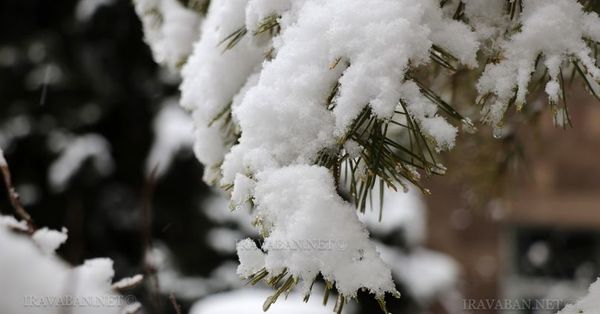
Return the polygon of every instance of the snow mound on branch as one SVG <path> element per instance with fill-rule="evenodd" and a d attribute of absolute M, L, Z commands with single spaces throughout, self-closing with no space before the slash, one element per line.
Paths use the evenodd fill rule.
<path fill-rule="evenodd" d="M 192 46 L 199 35 L 199 27 L 201 20 L 200 15 L 193 11 L 184 7 L 178 0 L 134 0 L 135 8 L 136 12 L 141 19 L 144 30 L 144 38 L 146 42 L 150 47 L 155 61 L 174 70 L 184 64 L 192 50 Z"/>
<path fill-rule="evenodd" d="M 221 42 L 232 33 L 245 24 L 244 19 L 247 0 L 216 0 L 211 2 L 206 20 L 204 21 L 202 37 L 194 46 L 193 52 L 182 71 L 181 98 L 181 105 L 192 112 L 194 123 L 196 139 L 194 150 L 198 159 L 205 165 L 205 182 L 214 183 L 220 176 L 219 166 L 233 143 L 230 132 L 223 132 L 228 127 L 223 121 L 233 99 L 240 91 L 256 68 L 263 60 L 264 56 L 262 48 L 255 46 L 247 36 L 243 37 L 232 49 L 225 49 Z"/>
<path fill-rule="evenodd" d="M 63 227 L 61 231 L 51 230 L 46 227 L 38 230 L 31 236 L 33 240 L 40 248 L 46 254 L 51 254 L 55 252 L 58 247 L 64 243 L 67 239 L 67 229 Z"/>
<path fill-rule="evenodd" d="M 4 227 L 10 229 L 12 229 L 25 232 L 29 229 L 25 220 L 18 221 L 17 219 L 11 216 L 4 216 L 0 215 L 0 228 Z M 2 162 L 4 157 L 2 156 L 2 152 L 0 149 L 0 165 L 2 165 Z"/>
<path fill-rule="evenodd" d="M 283 12 L 279 20 L 281 35 L 275 38 L 273 44 L 277 54 L 272 61 L 264 63 L 257 85 L 249 89 L 240 105 L 232 111 L 242 130 L 239 143 L 224 160 L 222 184 L 232 184 L 236 173 L 256 173 L 267 167 L 299 163 L 310 164 L 320 150 L 331 146 L 347 132 L 349 125 L 367 105 L 382 119 L 390 118 L 399 107 L 398 100 L 404 98 L 414 104 L 408 111 L 441 149 L 453 147 L 456 129 L 437 114 L 437 107 L 423 96 L 405 76 L 408 67 L 428 62 L 430 48 L 436 44 L 454 54 L 464 63 L 474 65 L 478 45 L 475 36 L 466 25 L 444 18 L 437 2 L 428 0 L 419 2 L 379 0 L 370 2 L 337 0 L 294 2 L 291 10 Z M 333 110 L 328 110 L 327 98 L 338 81 L 340 85 Z"/>
<path fill-rule="evenodd" d="M 338 291 L 346 297 L 354 297 L 357 290 L 363 287 L 367 289 L 378 297 L 382 297 L 385 292 L 396 292 L 389 268 L 382 261 L 373 243 L 369 241 L 368 233 L 363 224 L 359 221 L 354 207 L 340 198 L 335 189 L 332 176 L 325 167 L 298 165 L 264 172 L 259 175 L 255 193 L 255 199 L 257 214 L 263 233 L 267 235 L 263 246 L 264 254 L 256 247 L 247 248 L 248 240 L 238 246 L 240 261 L 239 274 L 244 277 L 248 277 L 261 268 L 260 261 L 264 257 L 264 267 L 272 274 L 277 274 L 287 269 L 287 273 L 302 280 L 305 293 L 319 272 L 326 279 L 335 283 Z"/>
<path fill-rule="evenodd" d="M 501 47 L 504 57 L 499 63 L 487 65 L 477 85 L 480 95 L 493 94 L 495 98 L 490 105 L 484 108 L 483 112 L 488 122 L 494 125 L 498 125 L 502 119 L 509 103 L 514 96 L 518 109 L 525 103 L 531 76 L 535 69 L 538 55 L 542 55 L 542 61 L 550 77 L 545 89 L 551 103 L 558 103 L 560 96 L 560 74 L 561 66 L 573 59 L 579 61 L 594 80 L 600 81 L 600 71 L 591 56 L 592 52 L 584 40 L 591 39 L 596 41 L 600 40 L 600 20 L 595 13 L 585 13 L 582 6 L 577 1 L 569 0 L 530 0 L 523 2 L 523 11 L 520 16 L 521 30 L 517 32 Z"/>
<path fill-rule="evenodd" d="M 72 268 L 52 254 L 46 254 L 50 248 L 55 246 L 62 239 L 50 231 L 39 231 L 36 242 L 40 243 L 40 238 L 45 238 L 42 250 L 33 241 L 22 234 L 17 234 L 9 230 L 4 225 L 0 225 L 0 266 L 0 281 L 3 287 L 7 287 L 0 295 L 0 313 L 62 313 L 66 310 L 70 313 L 78 314 L 83 313 L 89 314 L 96 313 L 100 314 L 121 313 L 122 307 L 126 305 L 118 302 L 107 302 L 107 300 L 121 300 L 118 295 L 112 292 L 110 283 L 114 274 L 111 260 L 104 258 L 88 260 L 81 266 Z M 67 304 L 79 301 L 82 306 L 75 305 L 66 307 L 60 304 Z"/>
<path fill-rule="evenodd" d="M 584 297 L 574 304 L 567 305 L 560 311 L 556 314 L 595 314 L 600 313 L 600 279 L 599 279 L 589 287 L 589 291 L 588 295 Z"/>

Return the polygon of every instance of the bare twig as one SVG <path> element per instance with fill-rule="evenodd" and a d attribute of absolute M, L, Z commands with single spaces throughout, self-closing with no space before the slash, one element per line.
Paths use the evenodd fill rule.
<path fill-rule="evenodd" d="M 154 313 L 160 313 L 161 304 L 160 300 L 159 285 L 158 279 L 156 275 L 156 270 L 153 264 L 148 258 L 149 253 L 152 247 L 151 239 L 152 229 L 152 196 L 154 191 L 156 174 L 159 165 L 156 165 L 148 176 L 144 185 L 143 191 L 142 220 L 142 227 L 141 231 L 143 250 L 144 272 L 150 286 L 149 291 L 150 296 L 153 301 Z"/>
<path fill-rule="evenodd" d="M 32 233 L 36 230 L 35 225 L 30 215 L 21 204 L 19 195 L 16 191 L 12 184 L 11 173 L 7 162 L 5 158 L 2 150 L 0 148 L 0 169 L 2 173 L 7 192 L 8 197 L 16 214 L 20 219 L 24 220 L 27 224 L 29 233 Z"/>
<path fill-rule="evenodd" d="M 176 299 L 173 293 L 171 291 L 169 298 L 170 302 L 171 300 L 171 304 L 172 304 L 176 314 L 182 314 L 181 306 L 178 304 Z"/>

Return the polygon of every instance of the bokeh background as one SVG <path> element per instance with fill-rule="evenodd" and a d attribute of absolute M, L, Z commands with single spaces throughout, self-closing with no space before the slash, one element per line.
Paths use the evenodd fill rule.
<path fill-rule="evenodd" d="M 145 283 L 132 292 L 144 306 L 143 313 L 176 313 L 169 298 L 172 294 L 186 314 L 199 299 L 194 313 L 210 313 L 212 307 L 240 306 L 245 310 L 222 310 L 226 313 L 258 313 L 266 294 L 265 290 L 251 290 L 236 275 L 235 241 L 254 234 L 248 215 L 229 213 L 225 199 L 202 182 L 202 165 L 192 156 L 192 123 L 177 105 L 179 76 L 155 65 L 143 40 L 140 23 L 129 0 L 4 0 L 0 4 L 0 144 L 10 165 L 16 188 L 37 225 L 69 229 L 69 240 L 58 252 L 68 263 L 79 264 L 88 257 L 112 257 L 117 278 L 146 273 Z M 414 193 L 387 196 L 384 224 L 365 218 L 392 268 L 403 298 L 388 301 L 393 313 L 496 313 L 500 310 L 465 308 L 467 300 L 510 299 L 571 300 L 583 294 L 591 282 L 600 274 L 600 105 L 591 98 L 578 81 L 567 92 L 574 128 L 565 130 L 553 126 L 543 98 L 535 101 L 533 114 L 501 139 L 492 139 L 490 132 L 463 136 L 457 150 L 444 157 L 449 170 L 446 176 L 425 179 L 433 194 L 424 198 Z M 289 309 L 281 301 L 272 308 L 283 313 L 328 313 L 332 306 L 304 305 L 290 295 Z M 359 305 L 350 306 L 347 313 L 376 313 L 377 303 L 363 294 Z M 13 213 L 5 194 L 0 195 L 0 213 Z M 505 313 L 551 313 L 553 309 L 520 309 Z"/>

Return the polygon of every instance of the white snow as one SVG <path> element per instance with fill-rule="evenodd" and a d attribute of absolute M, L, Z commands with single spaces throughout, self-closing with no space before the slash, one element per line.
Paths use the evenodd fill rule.
<path fill-rule="evenodd" d="M 237 246 L 241 264 L 238 273 L 245 278 L 263 266 L 272 274 L 278 274 L 286 268 L 288 273 L 300 279 L 303 287 L 307 289 L 318 274 L 335 283 L 337 290 L 347 297 L 354 297 L 357 290 L 363 287 L 380 298 L 385 292 L 396 293 L 389 269 L 381 260 L 373 244 L 369 240 L 367 231 L 359 220 L 353 206 L 342 200 L 336 192 L 331 174 L 323 167 L 298 165 L 259 173 L 255 194 L 256 209 L 261 234 L 265 234 L 264 253 L 245 240 Z M 302 247 L 296 247 L 297 243 L 313 245 L 315 241 L 319 246 L 306 249 Z M 264 255 L 264 265 L 260 264 L 261 255 Z"/>
<path fill-rule="evenodd" d="M 61 231 L 52 230 L 45 227 L 35 231 L 32 236 L 33 241 L 36 243 L 45 254 L 53 254 L 59 246 L 60 247 L 67 239 L 67 229 L 63 227 Z"/>
<path fill-rule="evenodd" d="M 257 85 L 249 89 L 239 107 L 234 108 L 234 115 L 241 128 L 240 143 L 226 156 L 223 168 L 223 184 L 232 183 L 237 173 L 258 173 L 266 167 L 299 163 L 310 164 L 317 152 L 336 143 L 363 108 L 369 105 L 377 116 L 388 119 L 398 107 L 398 99 L 405 98 L 418 101 L 410 111 L 425 130 L 437 143 L 441 150 L 453 146 L 456 130 L 436 114 L 438 107 L 424 99 L 418 90 L 404 88 L 405 74 L 409 66 L 427 62 L 431 45 L 435 43 L 454 53 L 467 64 L 473 64 L 477 47 L 474 34 L 466 27 L 456 27 L 456 22 L 443 17 L 436 1 L 423 1 L 416 4 L 409 1 L 337 1 L 307 1 L 294 3 L 291 12 L 285 12 L 280 19 L 281 35 L 273 40 L 277 55 L 271 62 L 264 62 Z M 326 100 L 338 80 L 340 84 L 339 94 L 335 99 L 336 107 L 331 111 L 327 110 Z M 431 28 L 452 30 L 443 40 L 433 35 Z M 449 44 L 457 39 L 463 43 L 460 47 Z M 337 60 L 341 60 L 334 69 L 329 68 Z"/>
<path fill-rule="evenodd" d="M 585 42 L 584 38 L 597 38 L 600 25 L 600 20 L 596 14 L 584 12 L 582 7 L 576 0 L 529 0 L 523 2 L 523 11 L 520 16 L 521 30 L 513 35 L 502 45 L 501 50 L 504 57 L 498 64 L 488 64 L 477 85 L 480 95 L 492 94 L 496 97 L 483 110 L 487 121 L 493 125 L 499 125 L 503 117 L 510 99 L 516 94 L 515 102 L 518 109 L 525 104 L 528 91 L 528 85 L 535 68 L 536 58 L 541 54 L 544 67 L 548 70 L 550 80 L 547 84 L 545 89 L 551 102 L 558 102 L 560 95 L 559 81 L 560 67 L 572 59 L 579 61 L 594 80 L 600 80 L 600 71 L 591 56 L 592 52 Z"/>
<path fill-rule="evenodd" d="M 186 8 L 177 0 L 134 0 L 135 9 L 142 22 L 146 42 L 150 47 L 152 51 L 154 59 L 157 63 L 165 65 L 171 69 L 175 70 L 183 65 L 192 50 L 192 45 L 198 37 L 201 18 L 199 14 L 191 10 Z"/>
<path fill-rule="evenodd" d="M 202 38 L 194 45 L 193 52 L 182 71 L 183 80 L 181 86 L 181 105 L 192 112 L 196 135 L 196 143 L 194 149 L 197 157 L 205 166 L 205 181 L 213 183 L 219 180 L 220 176 L 219 167 L 234 140 L 231 135 L 223 131 L 223 119 L 214 120 L 225 110 L 245 84 L 255 68 L 263 60 L 263 49 L 255 46 L 246 36 L 232 48 L 227 50 L 220 43 L 233 32 L 244 25 L 245 0 L 216 0 L 211 2 L 207 18 L 203 24 Z"/>
<path fill-rule="evenodd" d="M 136 286 L 140 284 L 144 278 L 142 274 L 137 274 L 131 277 L 127 277 L 123 278 L 116 282 L 112 284 L 112 288 L 118 290 L 125 289 Z"/>
<path fill-rule="evenodd" d="M 37 238 L 44 238 L 43 250 L 25 235 L 12 232 L 4 226 L 0 224 L 0 266 L 0 281 L 3 287 L 8 287 L 0 295 L 0 313 L 62 313 L 66 310 L 73 314 L 88 313 L 97 313 L 108 314 L 121 312 L 121 307 L 127 304 L 118 302 L 119 296 L 112 292 L 110 282 L 114 273 L 111 259 L 98 259 L 88 260 L 81 266 L 72 268 L 53 254 L 44 254 L 48 250 L 62 240 L 60 236 L 47 231 L 40 232 Z M 75 304 L 75 306 L 67 306 L 63 305 Z M 105 300 L 113 300 L 112 303 Z"/>
<path fill-rule="evenodd" d="M 252 197 L 256 183 L 255 181 L 242 174 L 237 174 L 234 182 L 234 186 L 233 190 L 231 194 L 231 208 L 241 209 L 246 211 L 250 211 L 251 207 Z"/>
<path fill-rule="evenodd" d="M 177 106 L 177 102 L 173 100 L 166 100 L 163 104 L 161 109 L 154 119 L 153 126 L 155 138 L 146 163 L 146 170 L 149 174 L 156 166 L 156 177 L 161 177 L 171 166 L 177 153 L 184 149 L 191 149 L 194 141 L 192 119 L 181 108 Z"/>
<path fill-rule="evenodd" d="M 6 216 L 0 215 L 0 227 L 6 227 L 10 229 L 13 229 L 21 231 L 28 231 L 29 229 L 26 221 L 22 220 L 23 221 L 19 221 L 15 218 L 11 216 Z"/>
<path fill-rule="evenodd" d="M 570 304 L 566 306 L 560 311 L 556 314 L 595 314 L 600 313 L 600 279 L 599 279 L 589 287 L 589 291 L 588 295 L 582 298 L 574 304 Z"/>
<path fill-rule="evenodd" d="M 52 188 L 56 191 L 62 191 L 67 187 L 72 177 L 79 171 L 81 166 L 86 160 L 91 159 L 96 170 L 101 175 L 109 175 L 113 170 L 114 166 L 110 151 L 110 143 L 100 135 L 91 133 L 75 137 L 67 136 L 66 138 L 58 140 L 56 145 L 61 147 L 62 151 L 60 155 L 49 167 L 48 180 Z"/>
<path fill-rule="evenodd" d="M 265 267 L 265 255 L 256 245 L 253 240 L 249 239 L 245 239 L 238 242 L 237 245 L 237 249 L 238 255 L 240 262 L 237 272 L 240 276 L 244 277 L 248 277 L 254 274 L 260 270 Z"/>

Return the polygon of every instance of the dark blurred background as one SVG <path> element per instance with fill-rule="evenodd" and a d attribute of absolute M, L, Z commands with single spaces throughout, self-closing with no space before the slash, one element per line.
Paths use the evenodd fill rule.
<path fill-rule="evenodd" d="M 178 257 L 179 268 L 192 275 L 202 275 L 221 263 L 223 258 L 217 254 L 203 241 L 207 220 L 198 209 L 208 190 L 202 181 L 202 168 L 189 149 L 175 151 L 172 166 L 156 182 L 150 197 L 146 191 L 152 188 L 146 165 L 154 140 L 153 119 L 164 106 L 165 100 L 177 93 L 178 77 L 159 69 L 152 60 L 149 50 L 142 39 L 141 25 L 129 1 L 72 0 L 58 1 L 32 0 L 0 0 L 0 146 L 4 151 L 23 202 L 38 226 L 57 228 L 64 226 L 69 230 L 69 240 L 58 252 L 70 263 L 79 264 L 86 258 L 106 256 L 114 259 L 117 278 L 144 272 L 143 259 L 143 233 L 145 228 L 151 229 L 153 239 L 165 243 Z M 152 222 L 150 227 L 144 225 L 143 210 L 149 196 L 151 200 Z M 10 204 L 2 192 L 0 208 L 3 214 L 11 214 Z"/>

